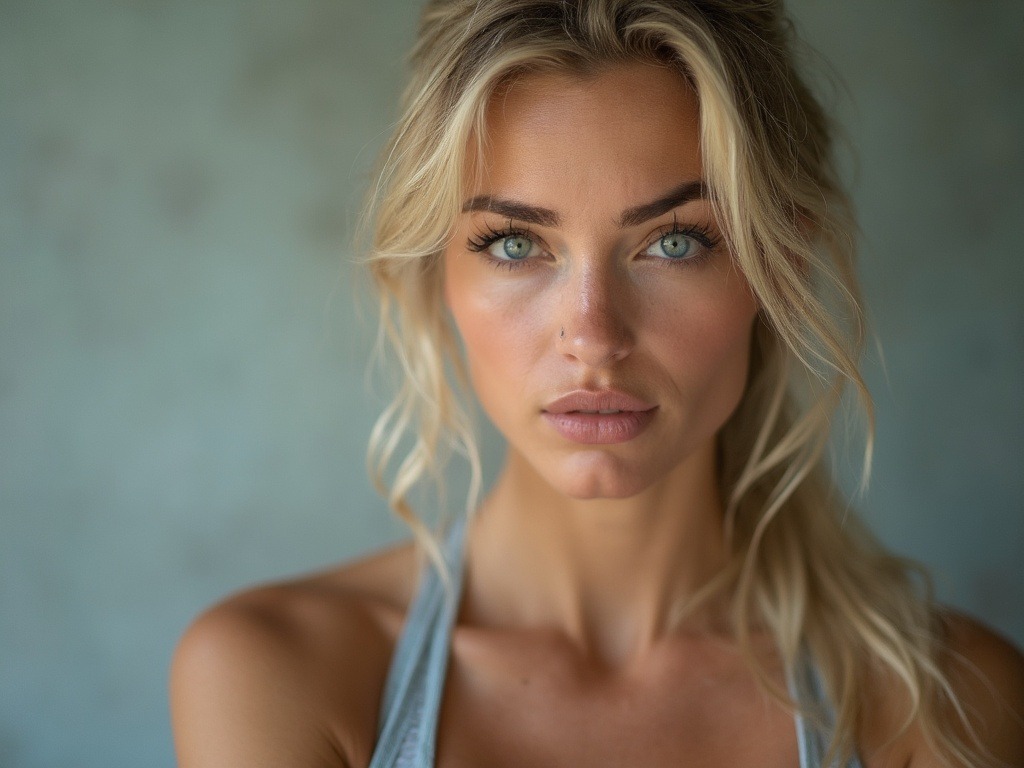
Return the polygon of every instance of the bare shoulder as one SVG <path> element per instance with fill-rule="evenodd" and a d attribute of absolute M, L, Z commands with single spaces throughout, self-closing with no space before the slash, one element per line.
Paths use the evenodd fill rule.
<path fill-rule="evenodd" d="M 1024 656 L 1008 641 L 979 622 L 959 614 L 944 611 L 940 616 L 944 628 L 945 648 L 939 659 L 941 669 L 977 738 L 969 736 L 956 712 L 946 711 L 941 728 L 953 728 L 955 737 L 966 744 L 982 746 L 998 766 L 1024 766 Z M 872 684 L 858 735 L 858 745 L 867 768 L 898 766 L 910 768 L 936 768 L 951 764 L 940 754 L 919 721 L 908 725 L 906 718 L 914 705 L 902 682 L 892 672 L 886 671 Z"/>
<path fill-rule="evenodd" d="M 995 757 L 1012 766 L 1024 766 L 1024 656 L 1012 643 L 981 623 L 964 615 L 947 613 L 945 619 L 948 646 L 946 672 L 966 711 L 977 729 L 979 738 Z"/>
<path fill-rule="evenodd" d="M 375 740 L 380 696 L 391 653 L 416 582 L 418 559 L 412 545 L 403 545 L 343 566 L 305 577 L 252 589 L 224 600 L 199 616 L 184 633 L 175 652 L 171 669 L 170 694 L 176 749 L 181 767 L 258 765 L 348 766 L 367 763 Z"/>

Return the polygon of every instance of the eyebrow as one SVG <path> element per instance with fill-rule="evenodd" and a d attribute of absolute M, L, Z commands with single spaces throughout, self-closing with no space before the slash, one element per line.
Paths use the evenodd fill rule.
<path fill-rule="evenodd" d="M 670 211 L 676 207 L 696 199 L 707 199 L 708 195 L 706 187 L 703 180 L 699 179 L 681 184 L 662 197 L 650 202 L 628 209 L 621 215 L 619 223 L 620 228 L 626 228 L 636 226 Z"/>
<path fill-rule="evenodd" d="M 626 228 L 636 226 L 661 215 L 684 203 L 697 199 L 705 199 L 709 196 L 703 180 L 698 179 L 681 184 L 656 200 L 627 209 L 620 215 L 619 228 Z M 539 226 L 557 227 L 561 220 L 559 214 L 551 209 L 487 195 L 480 195 L 467 200 L 462 207 L 462 212 L 484 211 L 499 214 L 508 218 Z"/>
<path fill-rule="evenodd" d="M 487 195 L 472 197 L 463 205 L 462 212 L 483 211 L 497 213 L 509 218 L 540 226 L 554 227 L 559 225 L 560 219 L 559 215 L 551 209 L 530 205 L 512 200 L 497 198 Z"/>

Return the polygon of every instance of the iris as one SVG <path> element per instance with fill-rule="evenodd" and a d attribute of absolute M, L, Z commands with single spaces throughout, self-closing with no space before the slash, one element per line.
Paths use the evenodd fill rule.
<path fill-rule="evenodd" d="M 659 240 L 660 250 L 668 257 L 674 259 L 681 259 L 686 257 L 692 249 L 692 239 L 680 233 L 670 233 Z"/>
<path fill-rule="evenodd" d="M 532 243 L 529 239 L 521 236 L 506 237 L 503 242 L 503 249 L 504 253 L 509 259 L 518 260 L 525 258 L 529 253 L 531 249 Z"/>

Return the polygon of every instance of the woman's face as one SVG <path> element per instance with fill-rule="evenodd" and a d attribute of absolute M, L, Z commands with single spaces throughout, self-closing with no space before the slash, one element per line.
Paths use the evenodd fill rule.
<path fill-rule="evenodd" d="M 681 76 L 667 69 L 637 64 L 616 66 L 588 79 L 560 73 L 526 76 L 492 97 L 487 114 L 487 143 L 444 258 L 446 300 L 463 340 L 469 372 L 480 403 L 513 450 L 556 490 L 576 498 L 634 496 L 700 457 L 706 463 L 719 430 L 738 404 L 745 385 L 756 304 L 742 275 L 733 265 L 703 189 L 697 96 Z"/>

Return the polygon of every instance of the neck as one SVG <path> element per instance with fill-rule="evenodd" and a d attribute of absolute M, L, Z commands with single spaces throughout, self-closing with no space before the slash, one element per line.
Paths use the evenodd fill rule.
<path fill-rule="evenodd" d="M 617 666 L 645 653 L 667 632 L 679 629 L 678 612 L 725 566 L 726 554 L 722 531 L 722 505 L 717 486 L 713 445 L 678 467 L 658 485 L 630 498 L 585 500 L 566 498 L 544 481 L 523 458 L 510 454 L 500 478 L 480 511 L 472 530 L 467 579 L 467 609 L 474 622 L 492 626 L 548 629 L 560 632 L 587 654 Z M 687 615 L 686 621 L 695 632 L 716 622 L 711 608 Z"/>

